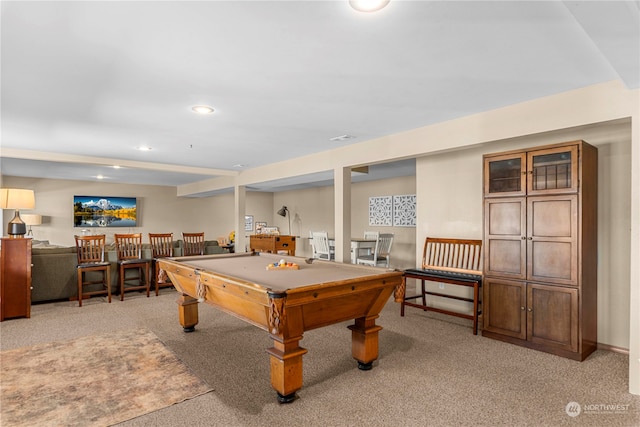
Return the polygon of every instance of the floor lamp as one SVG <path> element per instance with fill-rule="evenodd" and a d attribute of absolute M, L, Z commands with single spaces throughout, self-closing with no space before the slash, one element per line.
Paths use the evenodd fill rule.
<path fill-rule="evenodd" d="M 289 230 L 288 228 L 289 233 L 288 234 L 290 235 L 291 226 L 290 223 L 291 219 L 290 218 L 290 213 L 287 207 L 286 206 L 282 206 L 282 208 L 277 211 L 277 214 L 283 217 L 284 217 L 288 216 L 289 220 Z"/>

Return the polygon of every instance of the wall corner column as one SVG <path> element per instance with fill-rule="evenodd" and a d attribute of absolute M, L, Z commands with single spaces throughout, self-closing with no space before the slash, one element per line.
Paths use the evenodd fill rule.
<path fill-rule="evenodd" d="M 246 197 L 246 187 L 241 185 L 236 185 L 234 188 L 234 202 L 235 212 L 234 219 L 235 241 L 235 245 L 234 249 L 236 253 L 245 252 L 248 245 L 248 240 L 245 233 Z"/>
<path fill-rule="evenodd" d="M 640 310 L 637 309 L 640 305 L 640 268 L 637 261 L 640 257 L 640 107 L 632 117 L 631 124 L 631 208 L 630 271 L 630 322 L 629 353 L 629 392 L 640 396 Z M 635 92 L 640 96 L 640 92 Z"/>
<path fill-rule="evenodd" d="M 335 258 L 336 262 L 350 263 L 351 261 L 351 199 L 351 167 L 334 168 L 335 229 Z"/>

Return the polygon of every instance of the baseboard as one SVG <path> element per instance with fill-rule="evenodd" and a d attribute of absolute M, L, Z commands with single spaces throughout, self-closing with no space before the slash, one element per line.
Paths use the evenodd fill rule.
<path fill-rule="evenodd" d="M 624 348 L 619 347 L 601 343 L 597 343 L 597 349 L 610 351 L 622 354 L 629 355 L 629 350 Z"/>

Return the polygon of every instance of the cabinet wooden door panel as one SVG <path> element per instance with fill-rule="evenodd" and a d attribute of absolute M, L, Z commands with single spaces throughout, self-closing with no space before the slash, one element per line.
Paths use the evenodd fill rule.
<path fill-rule="evenodd" d="M 564 196 L 545 196 L 529 197 L 527 204 L 527 228 L 528 232 L 527 243 L 527 279 L 566 285 L 577 285 L 578 259 L 577 247 L 578 221 L 578 202 L 577 195 L 566 195 Z"/>
<path fill-rule="evenodd" d="M 488 266 L 486 270 L 490 270 L 492 274 L 505 277 L 524 278 L 526 274 L 525 265 L 527 265 L 523 262 L 524 254 L 522 241 L 494 239 L 489 242 L 488 251 L 487 262 Z"/>
<path fill-rule="evenodd" d="M 525 314 L 526 298 L 526 289 L 524 283 L 488 279 L 483 282 L 485 289 L 485 299 L 483 303 L 484 329 L 493 332 L 521 339 L 526 339 L 526 318 Z"/>
<path fill-rule="evenodd" d="M 508 278 L 526 279 L 526 202 L 524 198 L 485 199 L 485 224 L 484 267 L 486 275 L 495 275 Z"/>
<path fill-rule="evenodd" d="M 572 283 L 572 246 L 570 243 L 547 242 L 532 242 L 529 252 L 529 257 L 531 266 L 529 269 L 529 280 L 548 281 L 558 283 L 560 280 L 568 284 Z"/>
<path fill-rule="evenodd" d="M 578 289 L 535 284 L 529 284 L 527 290 L 527 336 L 530 341 L 536 343 L 572 351 L 578 351 Z"/>

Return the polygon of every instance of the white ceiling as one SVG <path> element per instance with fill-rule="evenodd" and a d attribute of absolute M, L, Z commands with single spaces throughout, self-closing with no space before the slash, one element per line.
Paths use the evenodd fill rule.
<path fill-rule="evenodd" d="M 2 175 L 91 180 L 101 173 L 107 182 L 170 185 L 185 184 L 364 141 L 508 105 L 616 79 L 635 89 L 640 86 L 640 1 L 393 1 L 377 14 L 356 13 L 346 1 L 177 1 L 1 2 L 1 130 L 0 163 Z M 254 185 L 255 190 L 267 191 L 330 183 L 330 175 L 318 175 Z M 413 162 L 374 166 L 366 179 L 412 172 Z M 209 104 L 217 110 L 210 116 L 195 115 L 189 108 L 196 104 Z M 355 138 L 336 142 L 329 139 L 346 133 Z M 147 153 L 135 149 L 143 144 L 153 148 Z M 112 163 L 127 166 L 120 169 L 108 168 Z"/>

